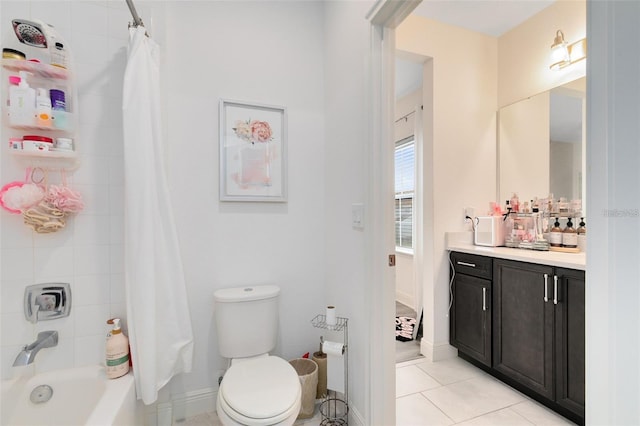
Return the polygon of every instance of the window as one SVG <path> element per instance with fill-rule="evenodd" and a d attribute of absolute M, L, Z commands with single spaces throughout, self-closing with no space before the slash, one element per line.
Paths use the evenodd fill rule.
<path fill-rule="evenodd" d="M 410 137 L 396 143 L 395 151 L 395 234 L 396 248 L 407 249 L 411 251 L 413 247 L 412 242 L 413 202 L 414 195 L 415 163 L 415 147 L 414 138 Z"/>

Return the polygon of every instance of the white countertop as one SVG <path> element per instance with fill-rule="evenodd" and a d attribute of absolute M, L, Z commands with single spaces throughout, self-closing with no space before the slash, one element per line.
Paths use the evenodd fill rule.
<path fill-rule="evenodd" d="M 584 252 L 576 253 L 566 253 L 550 251 L 541 251 L 502 247 L 493 247 L 477 246 L 472 243 L 472 237 L 470 233 L 447 233 L 447 250 L 497 258 L 561 267 L 579 270 L 586 270 L 586 255 Z"/>

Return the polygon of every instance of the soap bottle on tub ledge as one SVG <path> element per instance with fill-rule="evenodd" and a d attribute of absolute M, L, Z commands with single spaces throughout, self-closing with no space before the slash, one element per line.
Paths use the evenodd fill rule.
<path fill-rule="evenodd" d="M 107 324 L 113 324 L 113 329 L 107 334 L 106 349 L 106 376 L 110 379 L 114 379 L 122 376 L 128 373 L 129 369 L 129 343 L 128 339 L 121 330 L 119 318 L 114 318 L 107 321 Z"/>

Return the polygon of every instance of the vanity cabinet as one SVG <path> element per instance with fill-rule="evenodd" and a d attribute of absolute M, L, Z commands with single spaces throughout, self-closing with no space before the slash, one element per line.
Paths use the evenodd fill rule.
<path fill-rule="evenodd" d="M 584 424 L 585 408 L 585 275 L 584 271 L 471 254 L 453 251 L 450 255 L 451 263 L 451 287 L 450 344 L 457 348 L 460 356 L 579 424 Z"/>
<path fill-rule="evenodd" d="M 452 294 L 450 318 L 450 341 L 452 345 L 462 352 L 487 366 L 491 366 L 491 339 L 492 335 L 491 294 L 492 258 L 454 252 L 451 256 L 452 268 L 452 277 L 451 290 Z"/>
<path fill-rule="evenodd" d="M 539 395 L 584 419 L 585 363 L 585 272 L 580 271 L 499 259 L 495 259 L 493 277 L 493 369 Z"/>

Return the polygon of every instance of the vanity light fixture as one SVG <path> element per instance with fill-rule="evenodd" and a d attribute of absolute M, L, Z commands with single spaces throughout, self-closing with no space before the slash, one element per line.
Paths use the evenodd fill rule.
<path fill-rule="evenodd" d="M 551 62 L 550 69 L 554 70 L 558 70 L 582 60 L 586 58 L 586 37 L 571 44 L 567 43 L 564 38 L 564 33 L 560 30 L 558 30 L 555 37 L 554 42 L 551 47 Z"/>

